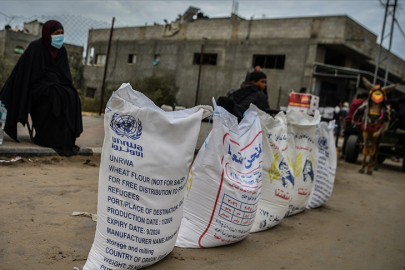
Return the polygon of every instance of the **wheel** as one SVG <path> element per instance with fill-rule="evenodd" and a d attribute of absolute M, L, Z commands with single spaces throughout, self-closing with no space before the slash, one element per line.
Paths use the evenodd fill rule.
<path fill-rule="evenodd" d="M 342 153 L 342 157 L 346 156 L 345 155 L 345 151 L 347 143 L 349 136 L 344 136 L 344 139 L 341 151 Z"/>
<path fill-rule="evenodd" d="M 378 155 L 377 160 L 378 164 L 382 164 L 386 158 L 386 156 L 382 155 Z"/>
<path fill-rule="evenodd" d="M 358 136 L 356 135 L 350 135 L 348 139 L 346 144 L 345 155 L 345 161 L 348 162 L 355 163 L 357 160 L 359 153 L 359 148 L 357 143 L 358 139 Z"/>

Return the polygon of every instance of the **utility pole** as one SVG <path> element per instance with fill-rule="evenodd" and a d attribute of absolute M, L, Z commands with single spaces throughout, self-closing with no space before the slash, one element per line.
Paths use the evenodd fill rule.
<path fill-rule="evenodd" d="M 200 82 L 201 72 L 204 56 L 203 58 L 204 44 L 202 44 L 201 47 L 201 51 L 199 65 L 198 79 L 197 83 L 197 87 L 195 99 L 195 106 L 199 105 L 198 104 L 198 100 L 199 94 Z"/>
<path fill-rule="evenodd" d="M 112 21 L 112 25 L 111 27 L 109 41 L 107 50 L 106 61 L 104 71 L 102 86 L 101 93 L 100 107 L 99 111 L 99 115 L 101 115 L 103 107 L 104 100 L 105 84 L 107 73 L 108 64 L 110 51 L 111 44 L 113 31 L 114 27 L 115 17 L 113 17 Z"/>
<path fill-rule="evenodd" d="M 377 57 L 374 76 L 373 80 L 373 84 L 375 85 L 377 84 L 378 72 L 381 63 L 387 60 L 387 62 L 385 68 L 384 86 L 386 86 L 388 78 L 389 71 L 390 65 L 390 59 L 392 43 L 394 27 L 394 24 L 396 20 L 395 18 L 395 14 L 398 0 L 393 0 L 394 4 L 390 4 L 391 0 L 387 0 L 387 2 L 385 5 L 385 11 L 382 31 L 380 39 L 380 43 L 378 52 Z M 383 43 L 384 39 L 389 37 L 389 44 L 387 52 L 387 56 L 383 59 L 381 61 L 381 55 L 383 47 Z M 387 22 L 387 18 L 388 16 L 392 16 L 391 21 L 391 28 L 389 33 L 385 36 L 385 29 Z"/>
<path fill-rule="evenodd" d="M 395 0 L 393 7 L 392 14 L 392 19 L 390 32 L 390 36 L 388 52 L 388 56 L 386 67 L 386 71 L 384 79 L 384 86 L 388 85 L 387 84 L 388 77 L 390 66 L 390 60 L 392 44 L 394 27 L 394 24 L 396 20 L 395 18 L 395 14 L 398 0 Z"/>

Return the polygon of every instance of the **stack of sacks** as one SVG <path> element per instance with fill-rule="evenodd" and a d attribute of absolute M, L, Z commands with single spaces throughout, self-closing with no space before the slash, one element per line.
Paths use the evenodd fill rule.
<path fill-rule="evenodd" d="M 263 133 L 263 161 L 262 165 L 263 171 L 262 192 L 259 201 L 258 208 L 253 226 L 251 232 L 256 232 L 268 229 L 275 226 L 280 223 L 288 209 L 292 197 L 294 185 L 294 180 L 291 167 L 287 160 L 286 151 L 288 149 L 287 140 L 287 121 L 284 112 L 278 113 L 274 118 L 268 114 L 256 108 L 258 112 Z M 255 107 L 253 104 L 251 107 Z"/>
<path fill-rule="evenodd" d="M 287 160 L 292 170 L 294 181 L 294 189 L 292 198 L 286 216 L 290 216 L 301 212 L 305 210 L 311 192 L 314 184 L 315 153 L 318 151 L 315 142 L 316 125 L 320 122 L 320 116 L 318 111 L 315 111 L 315 115 L 313 117 L 304 113 L 294 110 L 289 110 L 286 115 L 288 127 L 287 134 L 287 141 L 288 147 L 286 151 L 287 156 Z"/>
<path fill-rule="evenodd" d="M 337 157 L 334 136 L 333 132 L 335 124 L 334 120 L 327 123 L 322 121 L 317 127 L 317 131 L 315 143 L 317 147 L 316 158 L 317 162 L 315 170 L 315 182 L 308 202 L 307 209 L 321 207 L 331 196 L 334 184 L 337 164 Z"/>
<path fill-rule="evenodd" d="M 140 92 L 134 91 L 129 84 L 123 84 L 112 96 L 107 105 L 104 120 L 105 136 L 102 151 L 99 176 L 97 222 L 95 238 L 83 270 L 106 269 L 139 269 L 155 263 L 164 258 L 174 247 L 182 216 L 184 193 L 190 166 L 193 159 L 202 119 L 209 116 L 213 109 L 209 106 L 199 106 L 182 111 L 165 112 Z"/>
<path fill-rule="evenodd" d="M 262 183 L 262 157 L 263 153 L 262 133 L 258 114 L 254 108 L 250 108 L 245 112 L 245 116 L 239 125 L 236 117 L 229 113 L 223 108 L 216 105 L 213 99 L 214 106 L 213 127 L 195 160 L 189 175 L 184 203 L 184 211 L 176 246 L 188 248 L 199 248 L 214 247 L 229 244 L 240 241 L 248 235 L 254 221 Z"/>

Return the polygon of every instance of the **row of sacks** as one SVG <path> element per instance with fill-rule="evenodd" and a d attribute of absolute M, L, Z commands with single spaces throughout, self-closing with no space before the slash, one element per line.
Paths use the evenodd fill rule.
<path fill-rule="evenodd" d="M 133 90 L 129 84 L 123 84 L 112 96 L 108 102 L 104 118 L 105 134 L 102 152 L 99 177 L 97 223 L 95 238 L 83 270 L 104 269 L 140 269 L 158 262 L 171 252 L 174 246 L 193 248 L 215 247 L 241 241 L 250 233 L 265 230 L 277 225 L 286 217 L 325 204 L 332 192 L 336 167 L 336 152 L 333 136 L 333 123 L 320 123 L 319 112 L 312 116 L 296 111 L 281 112 L 273 118 L 252 105 L 245 113 L 244 119 L 238 124 L 237 118 L 213 102 L 214 108 L 202 105 L 180 111 L 165 112 L 141 93 Z M 202 120 L 210 116 L 213 121 L 213 127 L 192 164 L 196 144 Z"/>

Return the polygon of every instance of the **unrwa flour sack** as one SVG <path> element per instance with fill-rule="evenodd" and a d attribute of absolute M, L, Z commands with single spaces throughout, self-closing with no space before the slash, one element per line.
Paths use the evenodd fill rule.
<path fill-rule="evenodd" d="M 288 209 L 292 197 L 292 193 L 294 186 L 294 180 L 290 166 L 287 160 L 286 151 L 288 147 L 287 142 L 287 121 L 284 112 L 278 113 L 274 118 L 261 110 L 257 109 L 260 120 L 263 133 L 263 139 L 262 188 L 257 211 L 253 226 L 250 232 L 256 232 L 268 229 L 275 226 L 280 223 Z"/>
<path fill-rule="evenodd" d="M 287 155 L 287 160 L 291 166 L 295 184 L 292 197 L 286 216 L 290 216 L 302 212 L 306 208 L 308 200 L 314 184 L 315 152 L 315 140 L 316 126 L 320 120 L 319 112 L 316 110 L 314 116 L 294 110 L 289 110 L 286 115 L 288 128 L 287 131 L 287 139 L 288 147 L 286 151 Z"/>
<path fill-rule="evenodd" d="M 315 182 L 307 206 L 308 209 L 315 208 L 322 206 L 331 196 L 334 184 L 337 164 L 337 156 L 335 142 L 333 132 L 335 124 L 335 120 L 328 122 L 322 122 L 318 125 L 315 140 L 315 144 L 317 147 L 317 153 L 316 158 L 317 162 L 315 170 Z"/>
<path fill-rule="evenodd" d="M 261 190 L 262 174 L 262 133 L 258 116 L 254 108 L 250 108 L 245 112 L 245 116 L 239 125 L 236 117 L 227 112 L 224 108 L 217 106 L 213 100 L 214 105 L 213 128 L 199 152 L 194 162 L 189 175 L 185 197 L 183 218 L 181 223 L 179 235 L 175 246 L 189 248 L 204 248 L 220 246 L 237 242 L 245 238 L 249 233 L 253 223 Z"/>
<path fill-rule="evenodd" d="M 189 170 L 193 157 L 202 119 L 209 116 L 212 111 L 211 106 L 199 106 L 182 111 L 164 112 L 143 94 L 132 89 L 129 84 L 123 84 L 112 96 L 107 105 L 104 120 L 105 137 L 102 150 L 99 176 L 97 222 L 95 238 L 83 270 L 106 269 L 139 269 L 155 263 L 169 254 L 174 247 L 182 216 L 184 192 Z"/>

